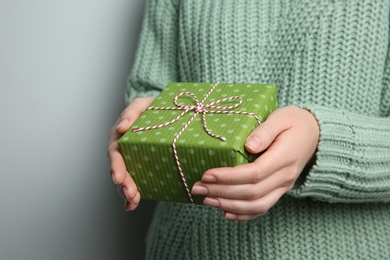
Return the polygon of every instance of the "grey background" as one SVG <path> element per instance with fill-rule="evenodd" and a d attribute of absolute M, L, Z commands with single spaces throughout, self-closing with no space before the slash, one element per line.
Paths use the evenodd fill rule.
<path fill-rule="evenodd" d="M 0 0 L 0 200 L 0 259 L 142 259 L 146 227 L 150 219 L 153 203 L 143 202 L 135 213 L 123 212 L 123 204 L 111 180 L 106 152 L 108 132 L 124 106 L 124 90 L 127 76 L 132 66 L 145 5 L 145 0 L 81 0 L 75 1 L 31 0 Z"/>

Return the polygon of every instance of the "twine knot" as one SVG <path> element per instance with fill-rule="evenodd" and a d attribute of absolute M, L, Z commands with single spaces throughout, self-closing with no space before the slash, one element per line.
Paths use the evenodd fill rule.
<path fill-rule="evenodd" d="M 206 112 L 205 106 L 202 104 L 197 104 L 199 105 L 195 106 L 195 109 L 194 109 L 196 113 L 201 113 Z"/>

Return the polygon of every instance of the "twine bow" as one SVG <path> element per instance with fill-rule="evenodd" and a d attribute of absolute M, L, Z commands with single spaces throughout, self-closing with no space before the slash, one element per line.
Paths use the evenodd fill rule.
<path fill-rule="evenodd" d="M 176 107 L 156 107 L 152 106 L 145 109 L 146 110 L 184 110 L 178 116 L 170 121 L 157 125 L 142 127 L 133 128 L 132 130 L 135 132 L 139 131 L 143 131 L 161 128 L 170 125 L 177 121 L 182 117 L 188 112 L 193 110 L 195 112 L 194 114 L 179 132 L 174 139 L 172 144 L 174 157 L 183 183 L 191 203 L 195 205 L 192 195 L 187 184 L 187 182 L 183 172 L 177 152 L 176 145 L 178 139 L 182 134 L 188 127 L 197 116 L 200 113 L 202 113 L 203 124 L 204 128 L 208 135 L 226 142 L 226 137 L 213 133 L 207 128 L 206 113 L 219 114 L 232 114 L 251 115 L 257 120 L 258 124 L 261 124 L 261 120 L 259 118 L 256 114 L 250 112 L 240 111 L 229 111 L 232 109 L 236 108 L 242 104 L 242 97 L 238 96 L 233 96 L 208 103 L 209 104 L 203 104 L 206 100 L 219 84 L 217 81 L 213 86 L 207 94 L 206 94 L 201 102 L 194 93 L 188 91 L 179 93 L 174 99 L 173 101 Z M 192 96 L 196 104 L 191 106 L 185 105 L 178 103 L 178 99 L 184 95 L 188 95 Z M 220 106 L 216 105 L 227 101 L 234 100 L 238 98 L 238 102 L 236 104 L 228 106 Z M 220 109 L 218 110 L 208 110 L 210 109 Z"/>

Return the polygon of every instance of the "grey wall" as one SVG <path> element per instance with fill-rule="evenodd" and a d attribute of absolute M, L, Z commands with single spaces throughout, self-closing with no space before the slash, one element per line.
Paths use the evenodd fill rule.
<path fill-rule="evenodd" d="M 123 108 L 123 93 L 127 75 L 132 65 L 145 4 L 145 0 L 80 0 L 76 1 L 30 0 L 0 0 L 0 199 L 0 259 L 142 259 L 146 226 L 150 218 L 153 203 L 143 202 L 139 210 L 133 213 L 124 213 L 121 201 L 111 180 L 106 150 L 108 131 Z"/>

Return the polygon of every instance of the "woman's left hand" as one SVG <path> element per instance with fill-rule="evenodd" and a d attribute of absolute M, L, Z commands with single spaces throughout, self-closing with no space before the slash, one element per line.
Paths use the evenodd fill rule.
<path fill-rule="evenodd" d="M 260 125 L 248 136 L 245 146 L 247 151 L 255 154 L 263 152 L 254 162 L 233 167 L 214 168 L 205 172 L 201 180 L 193 186 L 192 193 L 205 196 L 204 204 L 223 210 L 226 219 L 245 221 L 255 218 L 264 214 L 278 201 L 281 196 L 291 189 L 305 166 L 315 154 L 319 138 L 319 127 L 316 119 L 309 111 L 293 106 L 289 106 L 278 109 L 271 113 L 265 122 Z"/>

